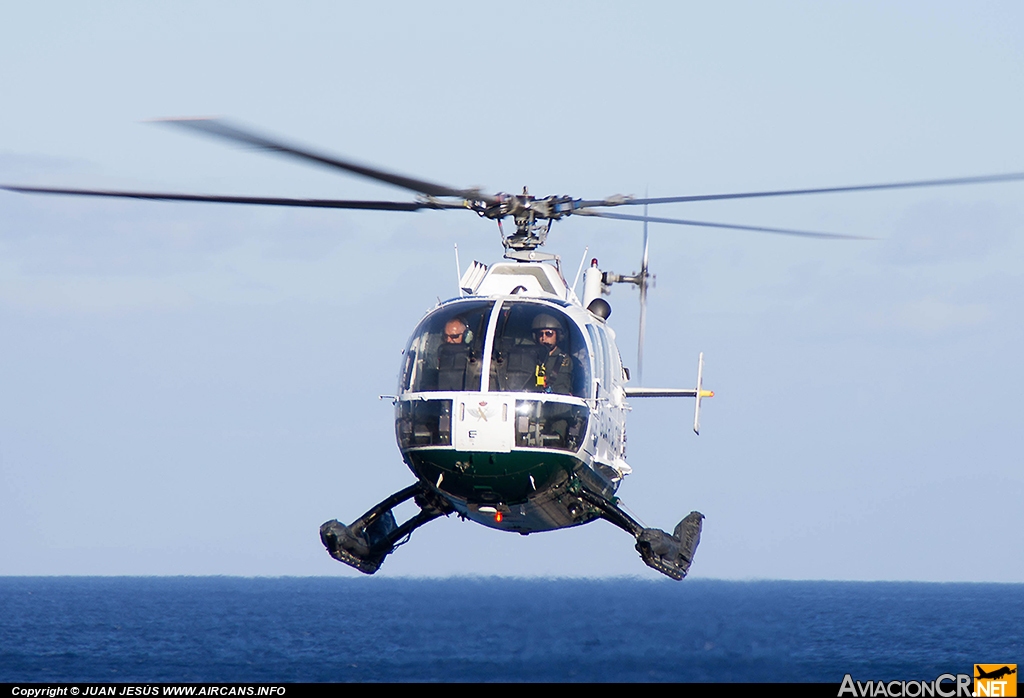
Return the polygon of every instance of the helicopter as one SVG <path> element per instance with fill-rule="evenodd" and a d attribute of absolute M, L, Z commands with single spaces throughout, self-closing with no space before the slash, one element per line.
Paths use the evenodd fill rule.
<path fill-rule="evenodd" d="M 631 535 L 643 563 L 676 581 L 687 577 L 701 538 L 704 515 L 692 510 L 670 532 L 643 526 L 622 507 L 616 491 L 631 470 L 626 457 L 626 419 L 630 398 L 683 397 L 695 399 L 693 429 L 699 435 L 702 400 L 715 396 L 703 386 L 704 354 L 698 356 L 695 388 L 649 388 L 630 385 L 630 370 L 623 366 L 605 297 L 616 283 L 637 286 L 640 304 L 636 376 L 641 383 L 647 296 L 651 283 L 647 224 L 654 223 L 741 230 L 824 239 L 865 239 L 860 236 L 650 216 L 648 205 L 1016 181 L 1024 179 L 1021 173 L 851 186 L 649 198 L 618 195 L 597 199 L 505 193 L 488 194 L 477 188 L 458 188 L 398 174 L 270 137 L 217 118 L 159 119 L 168 125 L 385 183 L 419 195 L 412 201 L 276 198 L 2 185 L 3 190 L 25 193 L 383 211 L 466 210 L 497 223 L 506 260 L 489 265 L 474 261 L 459 277 L 458 296 L 440 302 L 420 320 L 403 350 L 396 395 L 385 396 L 393 402 L 397 445 L 416 482 L 388 497 L 348 525 L 333 519 L 320 526 L 320 540 L 332 558 L 370 575 L 419 527 L 450 514 L 499 530 L 527 535 L 605 520 Z M 582 260 L 571 285 L 565 278 L 560 257 L 543 250 L 553 223 L 571 216 L 590 216 L 645 224 L 641 271 L 626 275 L 601 269 L 597 259 Z M 399 525 L 393 510 L 411 499 L 420 511 Z M 608 209 L 643 205 L 643 214 L 618 213 Z M 582 297 L 575 293 L 582 276 Z"/>

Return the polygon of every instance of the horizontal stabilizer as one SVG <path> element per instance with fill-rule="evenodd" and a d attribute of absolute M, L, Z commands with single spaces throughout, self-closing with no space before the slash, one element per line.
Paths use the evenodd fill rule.
<path fill-rule="evenodd" d="M 703 389 L 703 353 L 699 354 L 697 384 L 696 389 L 624 387 L 626 398 L 657 397 L 691 397 L 696 398 L 693 427 L 694 433 L 699 435 L 699 422 L 701 402 L 703 398 L 715 397 L 713 391 Z"/>

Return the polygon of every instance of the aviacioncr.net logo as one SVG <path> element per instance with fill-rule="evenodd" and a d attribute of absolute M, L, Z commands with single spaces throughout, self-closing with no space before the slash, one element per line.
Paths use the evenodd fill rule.
<path fill-rule="evenodd" d="M 849 696 L 860 698 L 890 697 L 895 698 L 955 698 L 971 698 L 971 676 L 967 674 L 950 674 L 946 673 L 931 681 L 879 680 L 862 682 L 854 680 L 848 673 L 844 677 L 837 697 Z"/>

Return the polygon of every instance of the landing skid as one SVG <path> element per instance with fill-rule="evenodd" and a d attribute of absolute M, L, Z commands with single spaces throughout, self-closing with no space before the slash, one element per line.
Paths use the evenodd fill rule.
<path fill-rule="evenodd" d="M 389 554 L 418 527 L 454 511 L 453 506 L 428 485 L 420 482 L 391 495 L 348 526 L 334 519 L 320 526 L 321 540 L 332 557 L 366 574 L 374 574 Z M 599 516 L 635 537 L 637 551 L 648 566 L 676 580 L 682 580 L 687 574 L 700 540 L 703 515 L 695 511 L 686 516 L 675 528 L 671 535 L 662 530 L 643 527 L 613 502 L 581 485 L 572 489 L 578 497 L 599 511 Z M 421 511 L 401 525 L 397 525 L 392 508 L 412 498 Z"/>
<path fill-rule="evenodd" d="M 671 535 L 662 530 L 643 527 L 614 503 L 581 487 L 578 494 L 585 501 L 600 510 L 601 517 L 632 535 L 636 540 L 636 549 L 645 563 L 650 567 L 678 581 L 683 579 L 687 574 L 700 540 L 703 516 L 700 512 L 693 511 L 678 523 Z"/>
<path fill-rule="evenodd" d="M 373 574 L 379 569 L 386 556 L 395 550 L 398 544 L 417 528 L 441 516 L 445 516 L 454 511 L 450 503 L 421 481 L 396 493 L 374 507 L 350 525 L 345 525 L 336 520 L 327 521 L 320 528 L 321 540 L 332 557 L 366 574 Z M 412 498 L 421 511 L 401 525 L 397 525 L 392 508 Z"/>

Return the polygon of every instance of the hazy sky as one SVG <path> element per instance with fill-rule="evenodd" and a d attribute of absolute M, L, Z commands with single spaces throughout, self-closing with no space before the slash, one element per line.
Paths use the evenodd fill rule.
<path fill-rule="evenodd" d="M 407 198 L 398 190 L 141 122 L 154 116 L 217 115 L 366 162 L 457 186 L 588 197 L 649 192 L 655 196 L 853 184 L 1024 171 L 1024 5 L 1010 2 L 706 3 L 178 3 L 8 3 L 0 29 L 0 182 L 306 197 Z M 349 521 L 413 479 L 395 445 L 391 404 L 402 347 L 423 311 L 455 293 L 454 243 L 465 263 L 501 256 L 494 224 L 462 212 L 358 213 L 0 195 L 0 574 L 140 574 L 359 575 L 326 555 L 316 532 L 325 519 Z M 705 403 L 700 438 L 690 434 L 691 401 L 636 401 L 629 425 L 630 475 L 618 493 L 645 524 L 668 529 L 693 508 L 707 515 L 694 577 L 1024 581 L 1022 460 L 1024 183 L 664 206 L 659 215 L 868 235 L 874 242 L 816 241 L 761 234 L 652 226 L 652 271 L 645 384 L 690 387 L 701 350 L 714 399 Z M 378 574 L 657 575 L 642 564 L 628 536 L 605 522 L 523 538 L 452 519 L 426 525 Z M 635 272 L 641 251 L 641 225 L 579 218 L 554 225 L 549 244 L 573 274 L 585 247 L 614 272 Z M 635 363 L 636 292 L 618 287 L 610 298 L 625 362 Z"/>

